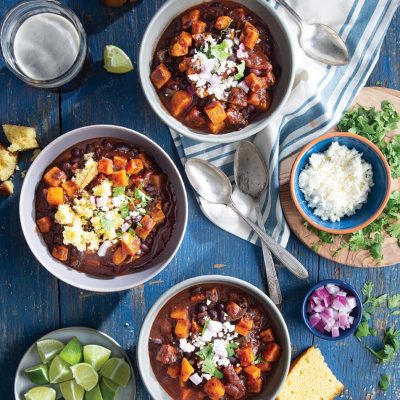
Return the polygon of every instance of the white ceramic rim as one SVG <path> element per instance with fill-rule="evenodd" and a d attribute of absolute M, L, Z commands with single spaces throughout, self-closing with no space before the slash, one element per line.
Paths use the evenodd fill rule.
<path fill-rule="evenodd" d="M 75 129 L 62 135 L 46 146 L 32 163 L 26 175 L 21 189 L 19 209 L 20 222 L 25 239 L 32 252 L 41 265 L 49 272 L 58 279 L 70 285 L 84 290 L 108 293 L 128 290 L 143 284 L 151 279 L 165 269 L 175 256 L 180 247 L 185 236 L 188 219 L 188 203 L 186 189 L 182 178 L 176 166 L 168 154 L 155 142 L 146 136 L 134 130 L 116 125 L 91 125 Z M 61 268 L 71 268 L 52 258 L 50 263 L 43 262 L 30 237 L 30 232 L 26 218 L 32 210 L 28 210 L 28 205 L 25 199 L 29 190 L 34 186 L 34 191 L 38 182 L 31 182 L 31 178 L 32 172 L 46 154 L 50 151 L 60 142 L 71 136 L 75 135 L 94 128 L 99 129 L 117 129 L 140 137 L 161 152 L 170 161 L 170 167 L 174 170 L 178 184 L 180 185 L 184 196 L 183 203 L 185 207 L 182 211 L 182 216 L 184 219 L 183 229 L 176 247 L 168 259 L 163 263 L 164 265 L 148 275 L 144 278 L 132 283 L 123 285 L 116 288 L 102 287 L 100 288 L 85 284 L 77 283 L 73 280 L 61 275 Z M 80 274 L 84 274 L 92 283 L 100 278 L 74 270 Z M 59 152 L 51 159 L 53 160 L 61 153 Z M 112 277 L 114 281 L 120 277 Z M 108 137 L 99 135 L 99 138 Z M 120 276 L 125 277 L 132 274 L 130 274 Z M 68 145 L 64 150 L 72 146 Z M 56 268 L 49 264 L 56 265 Z M 75 143 L 80 143 L 83 139 Z"/>
<path fill-rule="evenodd" d="M 203 275 L 185 280 L 175 285 L 165 292 L 154 304 L 148 312 L 142 326 L 139 337 L 137 347 L 137 363 L 141 379 L 145 386 L 148 392 L 154 400 L 161 400 L 172 399 L 164 390 L 160 384 L 159 385 L 163 398 L 157 397 L 157 393 L 149 380 L 150 376 L 155 381 L 157 381 L 152 369 L 149 359 L 148 345 L 150 332 L 154 321 L 160 310 L 171 298 L 180 292 L 190 287 L 201 284 L 210 283 L 224 284 L 224 283 L 246 289 L 253 294 L 256 298 L 260 298 L 265 303 L 273 310 L 274 316 L 284 329 L 282 333 L 287 343 L 287 363 L 285 367 L 285 372 L 278 387 L 270 400 L 275 399 L 284 384 L 289 371 L 291 359 L 291 344 L 290 337 L 286 323 L 280 311 L 268 296 L 255 286 L 243 280 L 234 277 L 222 275 Z M 254 400 L 261 400 L 254 396 Z M 148 370 L 144 371 L 145 366 Z"/>
<path fill-rule="evenodd" d="M 228 133 L 219 135 L 199 133 L 183 124 L 175 118 L 166 110 L 154 103 L 149 96 L 147 91 L 150 86 L 152 91 L 154 88 L 150 81 L 150 77 L 145 74 L 142 67 L 145 52 L 148 51 L 148 45 L 150 32 L 158 25 L 165 10 L 169 8 L 170 4 L 178 0 L 168 0 L 157 12 L 153 17 L 148 25 L 141 42 L 138 65 L 141 86 L 147 100 L 153 110 L 164 123 L 177 132 L 198 142 L 215 143 L 225 144 L 243 140 L 258 133 L 272 122 L 273 118 L 278 115 L 287 101 L 292 91 L 295 77 L 295 71 L 294 48 L 287 24 L 281 19 L 273 7 L 266 1 L 260 3 L 272 14 L 284 33 L 290 49 L 291 67 L 291 71 L 287 90 L 277 108 L 267 116 L 259 121 L 254 127 L 246 127 L 238 131 Z M 206 2 L 211 0 L 199 0 L 199 4 Z M 153 52 L 156 44 L 153 43 L 151 50 Z M 167 26 L 166 24 L 161 34 Z"/>
<path fill-rule="evenodd" d="M 47 339 L 54 334 L 64 332 L 69 333 L 67 332 L 71 331 L 71 337 L 80 335 L 75 332 L 78 330 L 83 331 L 87 331 L 88 334 L 93 334 L 95 333 L 100 335 L 111 342 L 117 347 L 128 363 L 131 369 L 131 378 L 133 382 L 135 389 L 134 397 L 130 400 L 135 400 L 137 392 L 136 379 L 134 369 L 132 364 L 126 352 L 122 346 L 114 339 L 110 336 L 101 331 L 92 328 L 84 327 L 65 327 L 50 332 L 44 335 L 38 339 L 29 347 L 21 358 L 17 368 L 14 380 L 14 391 L 15 399 L 18 399 L 19 395 L 16 385 L 18 375 L 21 369 L 21 365 L 23 360 L 28 353 L 34 350 L 37 342 L 41 340 Z"/>

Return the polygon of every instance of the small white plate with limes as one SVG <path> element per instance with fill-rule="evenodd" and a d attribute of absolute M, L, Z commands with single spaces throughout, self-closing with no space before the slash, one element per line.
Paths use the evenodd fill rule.
<path fill-rule="evenodd" d="M 45 335 L 30 347 L 23 357 L 17 369 L 14 388 L 16 400 L 54 400 L 58 399 L 71 400 L 134 400 L 136 396 L 136 386 L 131 363 L 122 347 L 114 340 L 105 334 L 93 329 L 82 327 L 71 327 L 57 330 Z"/>

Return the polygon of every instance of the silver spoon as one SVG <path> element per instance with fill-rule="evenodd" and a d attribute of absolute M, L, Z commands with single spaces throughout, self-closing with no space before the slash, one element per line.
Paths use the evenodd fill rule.
<path fill-rule="evenodd" d="M 274 255 L 286 266 L 290 265 L 290 269 L 304 269 L 304 266 L 290 253 L 275 241 L 240 211 L 235 205 L 232 200 L 232 186 L 227 176 L 220 170 L 211 164 L 203 160 L 193 158 L 188 160 L 185 165 L 185 169 L 189 180 L 191 184 L 198 194 L 208 201 L 212 203 L 225 205 L 234 211 L 258 234 L 260 238 L 269 248 Z"/>
<path fill-rule="evenodd" d="M 347 65 L 349 62 L 349 55 L 347 47 L 343 40 L 336 31 L 326 25 L 320 24 L 309 24 L 305 23 L 296 11 L 288 4 L 286 0 L 275 0 L 281 5 L 294 17 L 300 28 L 300 35 L 299 39 L 301 47 L 309 57 L 326 64 L 339 66 L 342 65 Z"/>
<path fill-rule="evenodd" d="M 261 229 L 265 232 L 260 206 L 260 198 L 262 194 L 266 189 L 268 185 L 268 172 L 264 161 L 259 153 L 257 147 L 250 142 L 246 141 L 241 141 L 236 150 L 234 160 L 234 175 L 236 184 L 240 191 L 252 197 L 254 201 L 254 205 L 257 217 L 257 223 Z M 269 296 L 276 305 L 282 304 L 282 296 L 276 269 L 274 263 L 271 252 L 264 242 L 262 242 L 262 250 L 267 279 Z"/>

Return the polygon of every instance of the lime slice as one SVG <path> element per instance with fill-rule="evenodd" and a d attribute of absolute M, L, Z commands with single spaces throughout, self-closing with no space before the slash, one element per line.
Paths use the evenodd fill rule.
<path fill-rule="evenodd" d="M 80 363 L 82 360 L 82 346 L 78 339 L 74 336 L 67 344 L 63 349 L 59 355 L 62 359 L 68 363 L 68 364 L 73 365 Z"/>
<path fill-rule="evenodd" d="M 49 373 L 50 382 L 53 383 L 58 383 L 62 382 L 67 381 L 73 378 L 72 371 L 71 373 L 70 365 L 67 363 L 57 355 L 50 364 Z"/>
<path fill-rule="evenodd" d="M 56 392 L 54 389 L 47 387 L 39 386 L 29 390 L 24 396 L 26 400 L 55 400 L 56 398 Z"/>
<path fill-rule="evenodd" d="M 104 347 L 97 345 L 87 345 L 83 347 L 83 354 L 85 363 L 91 364 L 96 371 L 99 371 L 100 369 L 108 360 L 110 358 L 111 352 L 110 350 Z"/>
<path fill-rule="evenodd" d="M 69 380 L 71 381 L 67 381 L 60 384 L 60 389 L 63 396 L 65 400 L 83 400 L 85 392 L 83 388 L 78 385 L 74 380 Z"/>
<path fill-rule="evenodd" d="M 117 393 L 119 389 L 119 386 L 115 384 L 106 378 L 102 378 L 100 385 L 101 391 L 103 398 L 103 400 L 114 400 L 116 397 Z"/>
<path fill-rule="evenodd" d="M 100 371 L 100 375 L 107 378 L 117 385 L 124 387 L 128 384 L 131 376 L 131 369 L 128 363 L 124 359 L 120 358 L 112 358 L 106 362 L 103 366 Z"/>
<path fill-rule="evenodd" d="M 24 372 L 31 382 L 37 384 L 41 385 L 49 383 L 48 368 L 49 367 L 45 364 L 41 364 L 25 369 Z"/>
<path fill-rule="evenodd" d="M 42 363 L 47 363 L 53 359 L 64 347 L 63 343 L 57 340 L 47 339 L 36 342 L 38 343 L 37 344 L 37 349 Z"/>
<path fill-rule="evenodd" d="M 87 392 L 85 396 L 85 400 L 104 400 L 102 395 L 100 389 L 99 385 L 96 385 L 93 389 Z"/>
<path fill-rule="evenodd" d="M 104 50 L 104 67 L 108 72 L 113 73 L 120 74 L 127 73 L 133 70 L 133 65 L 130 59 L 126 53 L 121 49 L 113 45 L 107 45 Z"/>
<path fill-rule="evenodd" d="M 72 374 L 77 384 L 87 391 L 91 390 L 97 385 L 99 377 L 97 373 L 91 365 L 86 363 L 81 363 L 71 367 Z"/>

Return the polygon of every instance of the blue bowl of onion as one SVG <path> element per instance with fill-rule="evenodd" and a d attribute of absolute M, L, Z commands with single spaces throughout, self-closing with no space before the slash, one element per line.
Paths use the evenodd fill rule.
<path fill-rule="evenodd" d="M 362 302 L 358 293 L 351 285 L 341 280 L 335 279 L 329 279 L 321 281 L 312 287 L 307 293 L 302 304 L 302 316 L 305 324 L 311 333 L 320 338 L 330 341 L 336 341 L 341 340 L 353 334 L 357 330 L 362 318 Z"/>

